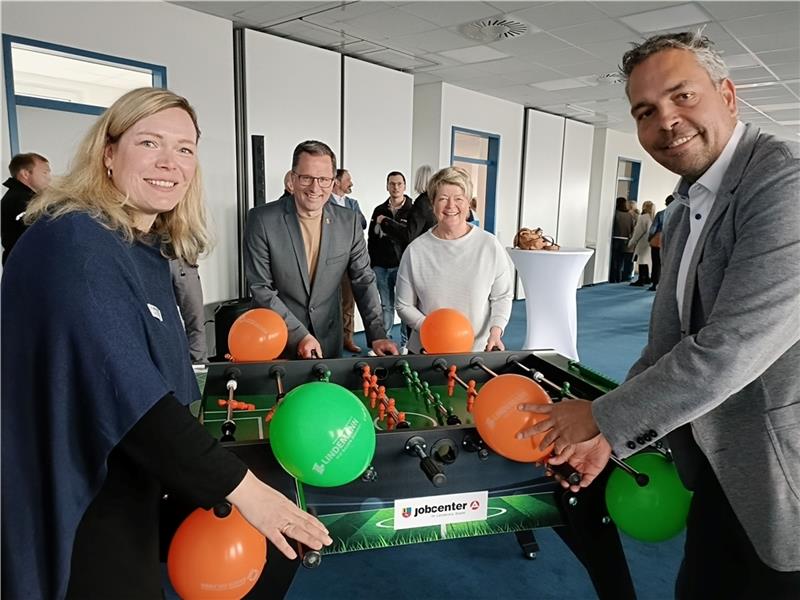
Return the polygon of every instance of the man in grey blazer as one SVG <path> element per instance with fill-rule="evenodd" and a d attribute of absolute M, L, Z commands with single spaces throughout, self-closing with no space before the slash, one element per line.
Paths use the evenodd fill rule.
<path fill-rule="evenodd" d="M 542 446 L 554 442 L 558 455 L 551 463 L 568 462 L 584 475 L 580 487 L 586 487 L 607 463 L 611 452 L 623 458 L 667 435 L 683 483 L 694 491 L 687 524 L 685 554 L 675 589 L 677 598 L 800 598 L 800 160 L 797 146 L 777 139 L 737 120 L 736 93 L 723 61 L 699 33 L 658 34 L 627 53 L 623 59 L 623 70 L 640 143 L 656 161 L 682 177 L 662 230 L 663 268 L 652 311 L 648 344 L 620 387 L 594 401 L 563 401 L 543 410 L 526 405 L 523 409 L 550 415 L 521 436 L 547 431 Z"/>
<path fill-rule="evenodd" d="M 292 164 L 293 195 L 253 209 L 249 212 L 245 235 L 245 271 L 255 305 L 272 309 L 285 319 L 289 333 L 287 354 L 306 358 L 342 355 L 342 317 L 339 286 L 344 272 L 349 274 L 356 302 L 364 320 L 367 339 L 376 355 L 397 354 L 397 348 L 386 336 L 381 317 L 381 307 L 374 274 L 371 269 L 361 226 L 355 212 L 328 202 L 336 170 L 336 156 L 325 143 L 307 140 L 295 148 Z"/>

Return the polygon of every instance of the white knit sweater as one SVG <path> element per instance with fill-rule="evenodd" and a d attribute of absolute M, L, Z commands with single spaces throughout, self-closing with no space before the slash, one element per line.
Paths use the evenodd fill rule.
<path fill-rule="evenodd" d="M 513 268 L 508 255 L 495 236 L 473 226 L 465 236 L 452 240 L 444 240 L 436 237 L 430 230 L 412 242 L 403 254 L 398 270 L 396 286 L 396 309 L 402 321 L 414 329 L 407 347 L 413 352 L 420 352 L 419 330 L 426 315 L 439 308 L 453 308 L 465 314 L 472 324 L 475 334 L 473 350 L 482 351 L 487 343 L 491 327 L 496 326 L 504 329 L 510 319 L 513 291 Z"/>

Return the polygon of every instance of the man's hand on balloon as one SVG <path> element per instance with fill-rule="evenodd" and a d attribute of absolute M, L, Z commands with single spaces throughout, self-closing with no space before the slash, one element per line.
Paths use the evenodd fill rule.
<path fill-rule="evenodd" d="M 542 414 L 547 416 L 531 427 L 524 429 L 517 434 L 518 439 L 522 439 L 546 432 L 539 447 L 542 451 L 555 442 L 557 449 L 568 444 L 575 444 L 589 440 L 598 434 L 599 430 L 592 414 L 590 401 L 577 399 L 568 399 L 552 404 L 536 404 L 528 403 L 519 405 L 519 410 Z"/>
<path fill-rule="evenodd" d="M 379 339 L 372 342 L 372 349 L 377 356 L 398 355 L 399 352 L 395 343 L 388 339 Z"/>
<path fill-rule="evenodd" d="M 288 542 L 286 538 L 292 538 L 315 550 L 321 549 L 323 545 L 330 545 L 332 541 L 327 530 L 319 520 L 299 508 L 286 497 L 264 483 L 248 470 L 242 481 L 226 498 L 238 508 L 243 517 L 273 543 L 288 559 L 297 558 L 297 553 Z"/>
<path fill-rule="evenodd" d="M 555 455 L 548 459 L 547 464 L 558 465 L 567 463 L 582 475 L 579 485 L 570 485 L 557 474 L 555 476 L 564 488 L 568 488 L 573 492 L 577 492 L 582 488 L 587 487 L 605 467 L 609 460 L 612 450 L 610 445 L 601 432 L 587 441 L 566 445 Z"/>
<path fill-rule="evenodd" d="M 504 351 L 505 347 L 501 339 L 502 333 L 502 329 L 496 326 L 492 326 L 490 330 L 490 334 L 484 351 L 494 351 L 492 350 Z"/>
<path fill-rule="evenodd" d="M 297 345 L 297 353 L 300 358 L 308 359 L 313 358 L 323 358 L 321 347 L 319 342 L 315 337 L 310 334 L 305 335 Z M 312 352 L 316 353 L 315 357 Z"/>

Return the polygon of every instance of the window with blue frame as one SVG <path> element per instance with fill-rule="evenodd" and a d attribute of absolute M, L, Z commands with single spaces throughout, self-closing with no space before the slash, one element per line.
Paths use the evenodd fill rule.
<path fill-rule="evenodd" d="M 138 87 L 166 87 L 166 68 L 162 66 L 21 37 L 3 34 L 2 39 L 3 43 L 4 69 L 11 149 L 12 154 L 19 152 L 19 137 L 17 107 L 28 107 L 93 115 L 99 115 L 121 95 Z"/>
<path fill-rule="evenodd" d="M 476 208 L 473 212 L 481 227 L 490 232 L 495 233 L 495 215 L 496 189 L 500 136 L 493 134 L 456 127 L 452 127 L 451 148 L 451 165 L 461 167 L 470 173 L 473 186 L 473 196 L 476 201 Z"/>

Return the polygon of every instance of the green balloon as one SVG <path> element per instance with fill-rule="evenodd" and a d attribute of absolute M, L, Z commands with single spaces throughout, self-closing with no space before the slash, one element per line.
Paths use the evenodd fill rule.
<path fill-rule="evenodd" d="M 623 460 L 636 470 L 649 475 L 649 483 L 641 488 L 632 476 L 617 468 L 613 471 L 608 480 L 605 492 L 606 505 L 610 516 L 621 531 L 638 540 L 649 542 L 657 542 L 667 540 L 679 534 L 685 527 L 692 495 L 681 483 L 675 466 L 659 453 L 648 452 L 632 456 Z"/>
<path fill-rule="evenodd" d="M 320 487 L 332 487 L 347 484 L 360 476 L 370 464 L 374 455 L 376 440 L 375 429 L 370 415 L 363 403 L 350 391 L 334 383 L 322 382 L 313 382 L 301 385 L 288 392 L 275 411 L 269 427 L 269 439 L 274 455 L 284 469 L 303 483 Z"/>

